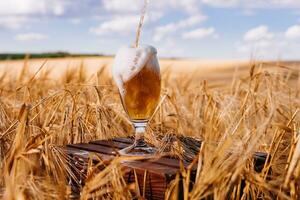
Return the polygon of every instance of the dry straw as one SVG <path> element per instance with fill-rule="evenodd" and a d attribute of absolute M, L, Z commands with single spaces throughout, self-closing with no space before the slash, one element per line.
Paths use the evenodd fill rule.
<path fill-rule="evenodd" d="M 185 74 L 176 74 L 171 70 L 162 72 L 162 88 L 165 98 L 152 120 L 149 127 L 148 141 L 186 160 L 191 159 L 196 145 L 180 138 L 187 135 L 202 139 L 205 142 L 193 163 L 197 166 L 196 183 L 189 189 L 190 168 L 182 169 L 180 173 L 168 187 L 165 199 L 177 199 L 175 192 L 179 190 L 180 182 L 179 178 L 183 177 L 184 199 L 199 199 L 204 198 L 225 199 L 300 199 L 299 125 L 300 117 L 298 110 L 300 106 L 299 69 L 297 65 L 266 63 L 254 63 L 248 66 L 242 66 L 235 72 L 235 77 L 230 76 L 235 69 L 229 68 L 222 71 L 223 78 L 216 79 L 206 74 L 204 82 L 202 73 L 189 71 Z M 57 80 L 53 80 L 46 69 L 41 69 L 38 74 L 31 73 L 28 69 L 29 62 L 25 62 L 23 69 L 19 75 L 1 75 L 0 90 L 1 94 L 0 101 L 0 197 L 6 199 L 69 199 L 71 191 L 66 175 L 76 177 L 68 164 L 72 161 L 59 146 L 71 143 L 86 142 L 92 140 L 132 135 L 132 128 L 120 104 L 117 90 L 108 74 L 107 65 L 100 69 L 95 77 L 88 77 L 83 63 L 78 66 L 70 66 L 68 71 Z M 106 169 L 100 172 L 95 164 L 88 162 L 84 164 L 88 166 L 87 185 L 81 189 L 82 199 L 96 198 L 101 199 L 123 199 L 142 198 L 144 191 L 139 191 L 136 183 L 127 185 L 123 178 L 119 158 L 107 165 Z M 253 167 L 252 154 L 256 151 L 263 151 L 269 153 L 268 161 L 261 172 L 256 172 Z M 180 140 L 168 145 L 175 133 Z"/>

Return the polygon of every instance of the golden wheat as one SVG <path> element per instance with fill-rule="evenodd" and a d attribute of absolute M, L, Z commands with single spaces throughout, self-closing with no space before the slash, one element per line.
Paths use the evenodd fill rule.
<path fill-rule="evenodd" d="M 198 72 L 172 76 L 170 68 L 163 71 L 162 101 L 148 128 L 147 141 L 163 149 L 167 149 L 183 159 L 192 158 L 192 146 L 185 146 L 179 140 L 168 147 L 168 138 L 175 134 L 197 137 L 204 141 L 200 151 L 193 163 L 197 166 L 196 181 L 193 188 L 189 190 L 190 168 L 180 170 L 184 185 L 184 200 L 213 197 L 215 199 L 300 199 L 300 172 L 299 105 L 300 77 L 298 68 L 267 63 L 253 63 L 247 68 L 248 74 L 236 75 L 224 77 L 225 82 L 220 83 L 214 80 L 202 81 Z M 0 77 L 0 165 L 1 169 L 0 180 L 0 196 L 5 199 L 68 199 L 70 195 L 70 187 L 67 180 L 67 175 L 72 176 L 72 171 L 66 163 L 70 161 L 61 147 L 66 144 L 131 135 L 132 128 L 119 100 L 117 90 L 108 74 L 108 70 L 105 65 L 93 77 L 88 77 L 83 62 L 76 68 L 69 68 L 57 81 L 49 77 L 50 71 L 40 68 L 38 72 L 31 74 L 28 69 L 28 64 L 26 60 L 20 73 L 12 77 L 3 73 Z M 90 162 L 88 168 L 87 182 L 82 191 L 82 199 L 96 198 L 105 199 L 131 199 L 136 190 L 137 185 L 127 185 L 123 179 L 120 164 L 123 158 L 118 158 L 109 164 L 106 169 L 100 172 Z M 253 169 L 252 155 L 256 151 L 263 151 L 269 153 L 268 161 L 260 174 Z M 170 184 L 165 199 L 177 199 L 173 192 L 178 190 L 179 176 Z M 241 192 L 241 182 L 246 185 Z M 237 69 L 245 72 L 245 68 Z"/>

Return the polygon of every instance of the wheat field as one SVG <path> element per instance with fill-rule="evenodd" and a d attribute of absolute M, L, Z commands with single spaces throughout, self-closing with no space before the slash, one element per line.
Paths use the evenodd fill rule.
<path fill-rule="evenodd" d="M 165 139 L 172 135 L 179 135 L 191 136 L 202 140 L 203 144 L 199 153 L 196 157 L 197 167 L 196 181 L 193 188 L 189 190 L 189 168 L 180 171 L 184 182 L 184 200 L 205 198 L 216 199 L 300 199 L 300 141 L 299 110 L 300 80 L 298 63 L 264 62 L 198 62 L 191 60 L 162 60 L 161 64 L 162 68 L 162 82 L 161 103 L 148 128 L 146 140 L 159 148 L 163 147 Z M 71 191 L 66 176 L 70 175 L 66 161 L 66 156 L 62 151 L 61 146 L 72 143 L 87 142 L 93 140 L 133 135 L 133 130 L 120 102 L 117 89 L 110 75 L 111 58 L 93 59 L 80 60 L 39 60 L 9 61 L 0 63 L 0 196 L 4 199 L 69 199 Z M 122 199 L 143 198 L 134 192 L 136 184 L 126 185 L 122 177 L 121 165 L 122 157 L 118 157 L 103 171 L 96 173 L 93 165 L 89 166 L 87 183 L 82 190 L 80 199 Z M 268 152 L 269 158 L 261 173 L 254 171 L 252 156 L 255 151 Z M 175 192 L 180 181 L 176 179 L 169 185 L 165 199 L 176 199 Z M 170 152 L 183 159 L 183 148 L 180 143 L 173 143 Z M 245 186 L 241 192 L 241 181 L 245 180 Z"/>

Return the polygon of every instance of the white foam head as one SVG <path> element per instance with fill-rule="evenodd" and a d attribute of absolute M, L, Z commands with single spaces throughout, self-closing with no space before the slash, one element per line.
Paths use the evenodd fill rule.
<path fill-rule="evenodd" d="M 113 77 L 117 84 L 121 91 L 123 87 L 123 83 L 126 82 L 136 75 L 154 55 L 156 60 L 156 54 L 157 52 L 155 48 L 151 46 L 147 45 L 141 45 L 137 47 L 121 47 L 118 51 L 115 57 L 114 62 L 112 67 L 112 71 Z"/>

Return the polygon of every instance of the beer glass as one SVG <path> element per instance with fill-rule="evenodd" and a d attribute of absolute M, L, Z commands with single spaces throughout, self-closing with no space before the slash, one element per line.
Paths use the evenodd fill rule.
<path fill-rule="evenodd" d="M 124 109 L 128 115 L 135 129 L 135 139 L 133 145 L 119 151 L 120 155 L 151 155 L 155 153 L 156 149 L 145 142 L 144 137 L 148 121 L 153 114 L 158 104 L 160 97 L 161 80 L 159 64 L 157 57 L 157 52 L 155 48 L 151 46 L 147 46 L 132 47 L 124 47 L 120 48 L 115 57 L 112 71 L 113 73 L 113 77 L 118 87 L 121 100 Z"/>

